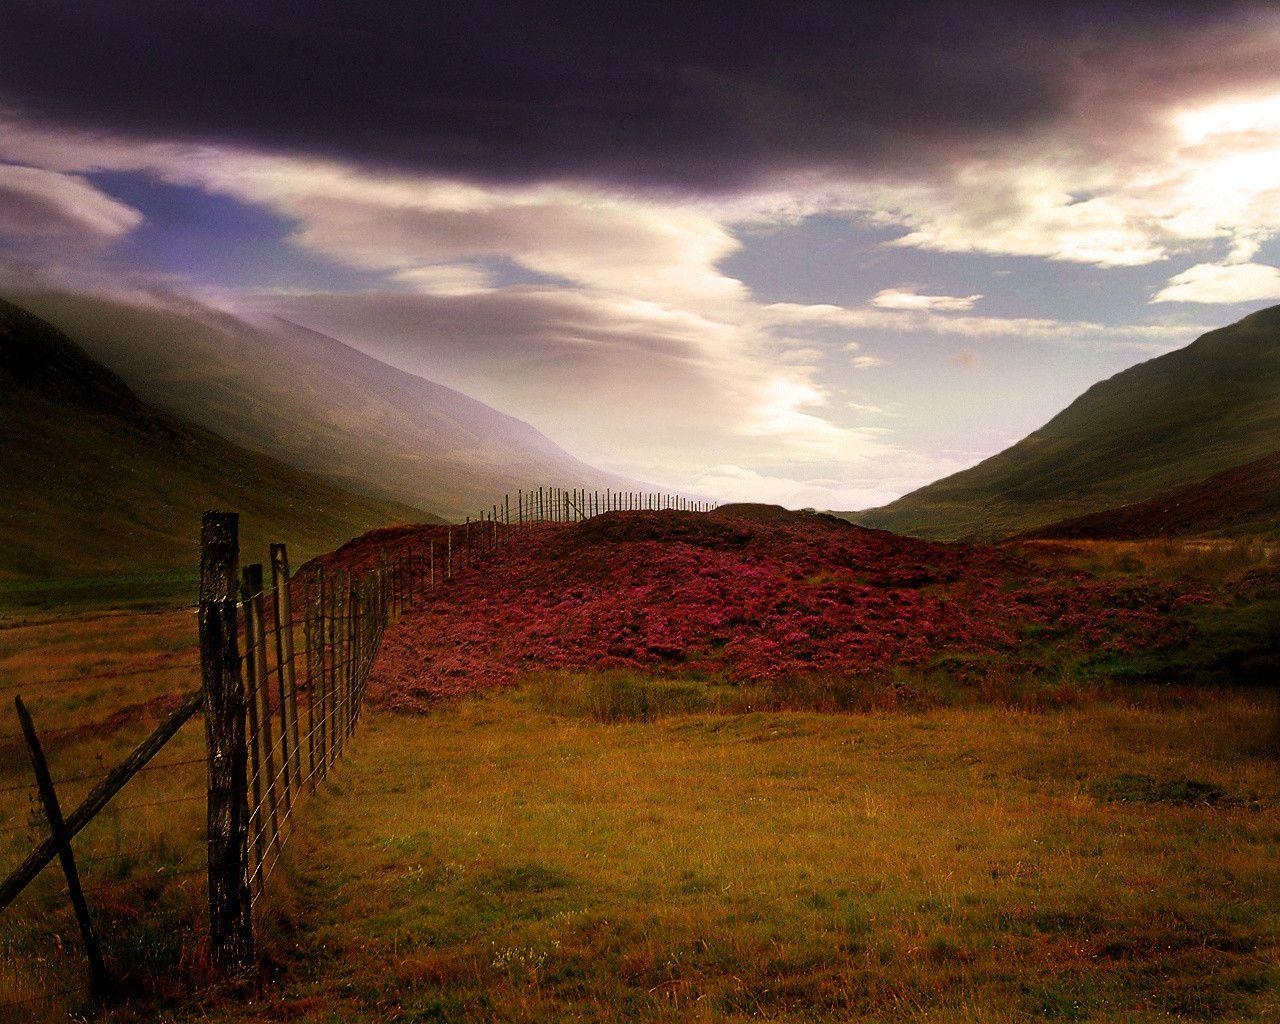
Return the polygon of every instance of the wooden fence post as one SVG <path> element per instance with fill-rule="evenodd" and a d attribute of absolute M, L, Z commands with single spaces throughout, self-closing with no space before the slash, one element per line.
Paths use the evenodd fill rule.
<path fill-rule="evenodd" d="M 331 716 L 330 733 L 330 768 L 335 765 L 341 749 L 343 719 L 342 714 L 346 663 L 348 654 L 346 640 L 347 635 L 346 600 L 342 592 L 346 575 L 340 570 L 331 593 L 331 619 L 333 631 L 333 652 L 330 712 Z"/>
<path fill-rule="evenodd" d="M 306 672 L 307 708 L 307 732 L 308 768 L 307 783 L 313 794 L 316 788 L 316 737 L 315 702 L 317 673 L 316 669 L 317 651 L 315 605 L 315 596 L 311 582 L 306 584 L 304 612 L 304 645 Z"/>
<path fill-rule="evenodd" d="M 280 820 L 276 790 L 277 780 L 267 664 L 263 592 L 263 566 L 256 562 L 243 569 L 243 583 L 248 639 L 246 654 L 251 705 L 257 708 L 257 722 L 252 722 L 259 751 L 258 767 L 270 822 L 270 842 L 280 854 Z M 260 859 L 260 886 L 265 880 L 265 865 Z M 265 824 L 259 807 L 259 834 Z"/>
<path fill-rule="evenodd" d="M 290 570 L 286 544 L 270 544 L 273 588 L 273 613 L 275 617 L 277 637 L 276 645 L 278 685 L 281 703 L 282 755 L 285 762 L 285 779 L 288 784 L 292 768 L 292 790 L 300 790 L 302 784 L 301 767 L 300 734 L 297 711 L 296 676 L 292 605 L 290 587 Z M 291 787 L 286 783 L 286 795 Z"/>
<path fill-rule="evenodd" d="M 109 991 L 109 982 L 96 933 L 91 921 L 81 886 L 70 840 L 57 796 L 42 748 L 30 716 L 20 697 L 15 696 L 15 705 L 23 734 L 29 749 L 33 770 L 52 836 L 56 844 L 90 968 L 92 992 L 100 997 Z"/>
<path fill-rule="evenodd" d="M 247 744 L 245 730 L 245 693 L 241 674 L 236 599 L 238 588 L 238 514 L 213 511 L 204 514 L 201 533 L 201 577 L 199 599 L 199 626 L 202 685 L 208 755 L 207 843 L 211 957 L 216 969 L 237 972 L 250 967 L 255 959 L 248 866 Z"/>
<path fill-rule="evenodd" d="M 123 761 L 111 770 L 84 798 L 74 811 L 64 817 L 68 839 L 72 839 L 90 823 L 114 797 L 167 743 L 204 703 L 204 690 L 197 690 L 187 696 L 177 710 L 163 722 Z M 0 911 L 4 910 L 58 854 L 57 845 L 51 836 L 30 852 L 24 860 L 0 885 Z"/>
<path fill-rule="evenodd" d="M 349 699 L 348 718 L 348 738 L 355 733 L 356 703 L 359 684 L 359 675 L 364 661 L 363 642 L 365 634 L 364 611 L 363 599 L 366 579 L 356 577 L 353 581 L 352 600 L 352 645 L 353 655 L 352 676 L 348 694 Z"/>
<path fill-rule="evenodd" d="M 317 570 L 315 621 L 315 633 L 317 676 L 316 686 L 319 690 L 318 722 L 315 729 L 318 734 L 319 747 L 316 770 L 320 775 L 312 787 L 327 775 L 327 714 L 328 668 L 330 661 L 330 647 L 331 627 L 326 628 L 327 608 L 327 596 L 323 566 Z M 316 691 L 313 687 L 311 701 L 316 701 Z M 313 744 L 317 737 L 313 732 Z"/>
<path fill-rule="evenodd" d="M 325 725 L 322 734 L 326 756 L 324 774 L 326 778 L 336 756 L 336 693 L 339 660 L 341 655 L 339 625 L 336 593 L 340 583 L 340 570 L 334 573 L 324 604 L 324 613 L 328 622 L 327 630 L 328 638 L 327 646 L 328 656 L 326 678 Z"/>

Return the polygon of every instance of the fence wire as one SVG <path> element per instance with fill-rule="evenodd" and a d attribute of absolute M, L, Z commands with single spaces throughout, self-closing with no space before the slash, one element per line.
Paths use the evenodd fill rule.
<path fill-rule="evenodd" d="M 345 566 L 340 551 L 290 574 L 284 545 L 272 546 L 272 559 L 239 582 L 232 601 L 246 702 L 245 718 L 248 869 L 245 881 L 252 913 L 260 913 L 268 882 L 280 864 L 304 802 L 342 761 L 360 722 L 369 681 L 386 629 L 404 612 L 440 591 L 459 575 L 522 543 L 527 531 L 554 524 L 576 524 L 598 515 L 627 510 L 707 512 L 715 506 L 674 495 L 544 487 L 519 490 L 465 523 L 432 527 L 389 540 L 371 559 L 357 551 Z M 182 756 L 142 763 L 127 778 L 163 779 L 163 791 L 118 802 L 108 797 L 114 834 L 99 837 L 76 856 L 87 898 L 112 897 L 133 880 L 182 880 L 207 874 L 201 843 L 209 840 L 202 820 L 191 831 L 175 835 L 166 822 L 163 839 L 138 835 L 127 824 L 154 829 L 155 820 L 138 812 L 196 804 L 209 799 L 196 772 L 166 775 L 209 763 L 207 756 Z M 202 670 L 203 661 L 180 654 L 124 665 L 0 683 L 0 694 L 28 692 L 74 700 L 81 685 Z M 48 832 L 34 781 L 0 785 L 0 799 L 20 804 L 9 812 L 23 820 L 0 824 L 0 836 Z M 76 742 L 101 739 L 105 723 L 89 722 L 41 730 L 40 738 L 60 754 L 87 754 Z M 85 986 L 67 986 L 0 1003 L 2 1012 L 88 993 Z M 84 616 L 75 621 L 107 622 L 201 611 L 200 604 L 176 608 Z M 113 773 L 72 769 L 51 776 L 53 788 L 102 783 Z M 10 757 L 22 733 L 0 732 L 0 756 Z M 42 628 L 59 623 L 52 620 L 8 625 Z M 106 726 L 113 738 L 128 720 Z"/>

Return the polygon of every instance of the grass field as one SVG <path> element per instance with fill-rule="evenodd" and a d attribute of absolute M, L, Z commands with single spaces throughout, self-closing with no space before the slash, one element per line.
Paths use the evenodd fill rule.
<path fill-rule="evenodd" d="M 1252 696 L 1148 692 L 1143 700 L 1040 714 L 997 708 L 939 709 L 920 714 L 687 713 L 660 699 L 648 707 L 652 721 L 600 721 L 634 714 L 634 704 L 588 696 L 557 714 L 547 696 L 597 684 L 581 677 L 462 702 L 425 718 L 373 715 L 336 783 L 314 804 L 296 845 L 269 942 L 283 973 L 265 1003 L 203 1010 L 213 1021 L 747 1020 L 1266 1020 L 1280 1016 L 1280 834 L 1276 762 L 1264 756 L 1272 709 Z"/>
<path fill-rule="evenodd" d="M 41 735 L 65 814 L 173 709 L 173 697 L 199 687 L 194 613 L 171 607 L 151 611 L 46 613 L 0 624 L 0 872 L 7 874 L 49 831 L 34 791 L 28 754 L 19 734 L 12 696 L 21 694 Z M 105 953 L 125 992 L 154 993 L 175 981 L 184 986 L 200 974 L 203 951 L 205 777 L 203 725 L 197 715 L 74 841 L 88 902 L 103 938 Z M 0 916 L 0 1020 L 61 1021 L 84 1006 L 86 970 L 61 871 L 54 862 Z M 179 970 L 185 977 L 164 977 Z"/>
<path fill-rule="evenodd" d="M 980 685 L 951 685 L 935 671 L 859 681 L 829 678 L 739 686 L 631 672 L 525 675 L 516 687 L 438 704 L 425 716 L 371 711 L 332 781 L 306 805 L 260 923 L 263 985 L 210 990 L 203 935 L 203 735 L 197 718 L 76 842 L 88 896 L 125 998 L 103 1016 L 110 1021 L 252 1022 L 789 1020 L 794 1021 L 1254 1021 L 1280 1018 L 1280 780 L 1273 689 L 1074 678 L 1065 667 L 1062 685 L 993 676 Z M 22 692 L 46 738 L 53 771 L 67 807 L 164 716 L 173 696 L 197 686 L 194 617 L 189 609 L 61 610 L 52 605 L 0 623 L 0 862 L 12 866 L 44 833 L 10 699 Z M 0 1020 L 61 1021 L 86 1010 L 83 959 L 56 864 L 0 920 Z M 1110 577 L 1135 574 L 1221 587 L 1274 561 L 1269 548 L 1147 545 L 1043 546 L 1039 555 Z M 1197 672 L 1233 650 L 1274 651 L 1278 601 L 1242 591 L 1234 604 L 1198 606 Z"/>

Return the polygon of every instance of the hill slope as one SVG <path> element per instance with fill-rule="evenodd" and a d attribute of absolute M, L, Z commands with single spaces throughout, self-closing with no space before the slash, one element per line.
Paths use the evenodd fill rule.
<path fill-rule="evenodd" d="M 223 312 L 175 297 L 162 305 L 142 306 L 84 296 L 44 293 L 21 295 L 22 304 L 46 317 L 134 387 L 143 399 L 255 451 L 266 453 L 352 490 L 424 508 L 458 519 L 486 507 L 503 493 L 534 484 L 619 488 L 630 484 L 583 464 L 528 424 L 448 388 L 394 368 L 325 335 L 282 321 L 262 328 Z"/>
<path fill-rule="evenodd" d="M 1067 520 L 1033 531 L 1032 536 L 1045 539 L 1141 539 L 1203 535 L 1247 534 L 1269 536 L 1280 536 L 1280 451 L 1263 458 L 1215 475 L 1205 480 L 1170 491 L 1150 500 Z"/>
<path fill-rule="evenodd" d="M 187 579 L 198 567 L 199 520 L 204 509 L 221 507 L 241 512 L 244 560 L 262 558 L 269 540 L 287 540 L 295 562 L 377 525 L 431 518 L 412 507 L 351 494 L 323 480 L 242 448 L 144 404 L 119 377 L 97 364 L 59 330 L 21 308 L 0 300 L 0 428 L 6 440 L 0 451 L 0 581 L 7 585 L 83 577 L 99 573 L 178 573 Z"/>
<path fill-rule="evenodd" d="M 1033 530 L 1064 519 L 1144 500 L 1280 450 L 1280 306 L 1258 312 L 1232 325 L 1206 334 L 1188 346 L 1131 368 L 1090 388 L 1058 416 L 1017 444 L 978 465 L 917 490 L 888 505 L 855 516 L 863 524 L 928 538 L 990 538 Z"/>
<path fill-rule="evenodd" d="M 995 671 L 1029 678 L 1066 657 L 1103 660 L 1134 651 L 1160 651 L 1181 643 L 1187 633 L 1176 591 L 1147 581 L 1107 581 L 1032 563 L 1003 547 L 936 544 L 856 527 L 831 517 L 755 505 L 728 505 L 711 512 L 608 512 L 581 523 L 531 527 L 476 571 L 461 571 L 402 617 L 386 635 L 370 693 L 376 700 L 395 707 L 420 708 L 442 697 L 517 681 L 529 672 L 601 669 L 760 684 L 813 676 L 890 680 L 903 671 L 943 671 L 949 680 L 979 683 Z M 383 547 L 424 546 L 441 535 L 438 528 L 373 534 L 324 557 L 328 566 L 369 566 Z"/>

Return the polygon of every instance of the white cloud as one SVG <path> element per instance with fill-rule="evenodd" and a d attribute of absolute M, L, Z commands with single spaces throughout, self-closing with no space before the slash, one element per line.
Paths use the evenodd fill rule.
<path fill-rule="evenodd" d="M 1212 304 L 1225 304 L 1280 299 L 1280 269 L 1266 264 L 1244 263 L 1198 264 L 1170 278 L 1166 286 L 1151 299 L 1152 303 L 1182 302 Z"/>
<path fill-rule="evenodd" d="M 969 460 L 952 457 L 928 457 L 900 452 L 893 460 L 894 473 L 886 475 L 881 466 L 871 462 L 850 464 L 843 475 L 790 478 L 736 464 L 723 464 L 711 467 L 678 484 L 691 492 L 715 495 L 722 501 L 773 502 L 792 508 L 847 511 L 876 507 L 887 503 L 901 494 L 963 468 Z"/>
<path fill-rule="evenodd" d="M 874 306 L 887 309 L 930 310 L 944 312 L 969 310 L 983 296 L 979 293 L 966 296 L 948 296 L 919 294 L 914 289 L 890 288 L 879 291 L 871 300 Z"/>
<path fill-rule="evenodd" d="M 77 241 L 93 245 L 104 244 L 138 227 L 144 219 L 138 211 L 112 198 L 78 176 L 24 165 L 0 163 L 0 235 L 28 239 L 54 239 Z"/>
<path fill-rule="evenodd" d="M 763 313 L 768 322 L 782 326 L 813 325 L 858 329 L 971 337 L 1012 337 L 1030 341 L 1082 342 L 1092 341 L 1135 348 L 1144 348 L 1182 341 L 1211 327 L 1181 324 L 1113 325 L 1089 321 L 1064 321 L 1042 318 L 939 315 L 931 310 L 891 310 L 866 307 L 847 307 L 829 304 L 773 303 L 764 307 Z M 845 352 L 857 352 L 861 347 L 856 341 L 844 345 Z"/>
<path fill-rule="evenodd" d="M 876 503 L 938 474 L 939 463 L 923 463 L 918 477 L 900 472 L 915 457 L 886 434 L 850 426 L 840 382 L 886 361 L 835 332 L 880 331 L 918 338 L 996 338 L 1157 351 L 1185 342 L 1201 328 L 1184 324 L 1131 324 L 971 315 L 982 295 L 930 295 L 906 286 L 881 290 L 866 307 L 759 301 L 724 268 L 744 224 L 778 225 L 818 212 L 905 230 L 896 244 L 938 251 L 1034 256 L 1117 267 L 1148 263 L 1197 245 L 1228 241 L 1237 286 L 1260 265 L 1248 263 L 1280 224 L 1280 194 L 1272 168 L 1280 165 L 1280 141 L 1268 105 L 1227 116 L 1229 135 L 1218 131 L 1214 103 L 1207 100 L 1179 122 L 1172 108 L 1141 138 L 1095 137 L 1086 112 L 1056 135 L 973 155 L 926 180 L 841 181 L 819 176 L 715 200 L 628 194 L 580 184 L 480 185 L 430 177 L 374 172 L 341 163 L 266 155 L 228 147 L 135 142 L 0 121 L 0 157 L 37 164 L 64 189 L 94 169 L 136 170 L 268 208 L 296 226 L 290 241 L 311 253 L 385 277 L 386 289 L 367 294 L 257 296 L 257 308 L 277 310 L 529 419 L 588 458 L 634 474 L 693 488 L 708 464 L 740 467 L 754 494 L 791 495 L 790 503 L 853 507 Z M 497 257 L 546 284 L 498 287 L 484 268 Z M 798 467 L 839 464 L 820 480 L 786 481 L 772 468 L 785 463 Z M 104 232 L 130 230 L 128 214 L 88 203 Z M 876 406 L 887 375 L 858 374 L 877 389 L 861 406 Z M 841 346 L 850 359 L 826 359 Z"/>
<path fill-rule="evenodd" d="M 1153 218 L 1133 209 L 1134 201 L 1118 185 L 1113 172 L 1085 164 L 1045 163 L 1042 156 L 1024 152 L 969 163 L 956 169 L 952 177 L 938 185 L 883 189 L 884 220 L 910 229 L 892 244 L 941 252 L 1028 256 L 1109 266 L 1141 265 L 1165 258 L 1167 251 Z"/>

